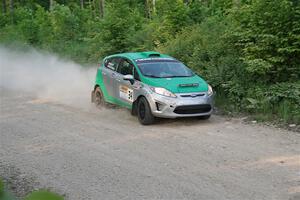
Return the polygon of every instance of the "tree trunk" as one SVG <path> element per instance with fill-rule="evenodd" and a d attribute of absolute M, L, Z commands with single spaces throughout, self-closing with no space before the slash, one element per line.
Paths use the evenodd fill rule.
<path fill-rule="evenodd" d="M 156 0 L 152 0 L 152 5 L 153 9 L 152 7 L 152 13 L 155 14 L 156 12 Z"/>
<path fill-rule="evenodd" d="M 89 4 L 90 10 L 91 12 L 93 17 L 97 16 L 96 15 L 96 9 L 95 4 L 95 0 L 89 0 Z"/>
<path fill-rule="evenodd" d="M 145 16 L 146 18 L 150 18 L 150 11 L 149 0 L 145 0 Z"/>
<path fill-rule="evenodd" d="M 80 0 L 80 5 L 82 10 L 84 7 L 84 0 Z"/>
<path fill-rule="evenodd" d="M 93 7 L 94 16 L 98 15 L 97 14 L 97 6 L 99 6 L 95 4 L 97 4 L 96 0 L 93 0 L 92 3 L 93 3 L 92 7 Z M 100 9 L 100 8 L 99 7 L 99 9 Z"/>
<path fill-rule="evenodd" d="M 104 17 L 104 12 L 105 0 L 99 0 L 99 11 L 100 17 Z"/>
<path fill-rule="evenodd" d="M 14 0 L 10 0 L 9 3 L 10 13 L 12 21 L 13 23 L 14 19 L 13 21 L 14 7 Z"/>
<path fill-rule="evenodd" d="M 49 0 L 49 10 L 51 11 L 53 8 L 54 4 L 54 0 Z"/>
<path fill-rule="evenodd" d="M 155 6 L 156 0 L 145 0 L 145 14 L 147 18 L 152 18 L 152 15 L 154 15 L 156 11 L 156 7 Z"/>
<path fill-rule="evenodd" d="M 2 0 L 2 10 L 5 15 L 6 12 L 6 0 Z"/>
<path fill-rule="evenodd" d="M 89 0 L 89 7 L 92 14 L 93 12 L 92 4 L 91 0 Z"/>

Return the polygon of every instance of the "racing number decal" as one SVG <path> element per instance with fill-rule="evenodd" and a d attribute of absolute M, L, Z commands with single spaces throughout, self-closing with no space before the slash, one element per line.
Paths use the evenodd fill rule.
<path fill-rule="evenodd" d="M 121 85 L 119 88 L 119 90 L 120 98 L 124 99 L 128 101 L 133 102 L 133 90 L 124 85 Z"/>

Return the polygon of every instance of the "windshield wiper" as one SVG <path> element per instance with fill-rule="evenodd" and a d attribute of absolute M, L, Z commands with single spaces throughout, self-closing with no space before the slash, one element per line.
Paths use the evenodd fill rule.
<path fill-rule="evenodd" d="M 154 75 L 145 75 L 145 76 L 153 78 L 161 78 L 163 77 L 159 77 Z"/>

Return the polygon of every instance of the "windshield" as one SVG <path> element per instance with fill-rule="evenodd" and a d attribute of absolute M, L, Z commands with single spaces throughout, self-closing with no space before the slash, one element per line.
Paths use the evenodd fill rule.
<path fill-rule="evenodd" d="M 158 78 L 163 78 L 182 77 L 189 77 L 194 76 L 194 73 L 182 63 L 177 61 L 171 60 L 169 61 L 158 61 L 146 62 L 138 63 L 138 66 L 141 72 L 144 76 Z"/>

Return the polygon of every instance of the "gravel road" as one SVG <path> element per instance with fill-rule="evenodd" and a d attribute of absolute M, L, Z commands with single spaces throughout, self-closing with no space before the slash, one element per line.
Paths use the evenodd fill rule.
<path fill-rule="evenodd" d="M 95 110 L 92 106 L 83 108 L 61 104 L 49 99 L 37 99 L 32 94 L 0 89 L 0 175 L 13 184 L 15 179 L 27 181 L 16 182 L 14 188 L 18 188 L 22 184 L 31 189 L 45 187 L 65 195 L 70 200 L 134 199 L 169 200 L 173 199 L 218 200 L 228 199 L 235 200 L 247 199 L 266 200 L 293 200 L 300 199 L 300 133 L 254 124 L 244 124 L 240 118 L 228 119 L 218 116 L 213 116 L 209 121 L 201 121 L 194 119 L 163 120 L 152 126 L 141 126 L 135 117 L 131 116 L 129 110 L 119 109 L 107 109 Z"/>

